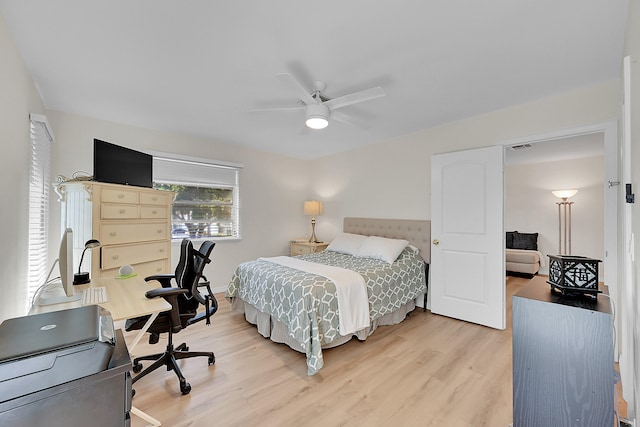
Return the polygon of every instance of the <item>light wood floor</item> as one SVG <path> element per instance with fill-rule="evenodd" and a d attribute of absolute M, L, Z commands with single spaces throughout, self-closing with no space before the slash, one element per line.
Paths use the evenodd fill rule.
<path fill-rule="evenodd" d="M 183 372 L 192 386 L 191 394 L 182 397 L 175 374 L 160 369 L 135 384 L 134 405 L 163 422 L 163 426 L 380 426 L 435 426 L 460 427 L 479 426 L 506 427 L 512 422 L 511 297 L 529 280 L 509 277 L 507 281 L 507 330 L 500 331 L 416 310 L 400 325 L 380 327 L 365 343 L 354 340 L 340 347 L 324 351 L 325 366 L 317 375 L 307 376 L 304 355 L 261 337 L 253 326 L 245 321 L 243 315 L 232 311 L 222 295 L 217 295 L 221 307 L 208 328 L 203 321 L 175 335 L 175 345 L 186 341 L 191 350 L 215 351 L 216 364 L 208 368 L 206 358 L 181 361 Z M 167 342 L 162 340 L 156 345 L 140 344 L 135 351 L 140 355 L 160 351 Z M 139 427 L 146 423 L 134 416 L 131 425 Z"/>

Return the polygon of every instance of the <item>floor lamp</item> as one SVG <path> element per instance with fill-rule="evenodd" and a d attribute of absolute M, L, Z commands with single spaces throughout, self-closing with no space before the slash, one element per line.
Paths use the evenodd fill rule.
<path fill-rule="evenodd" d="M 559 236 L 559 255 L 571 255 L 571 207 L 573 203 L 566 200 L 578 193 L 578 190 L 555 190 L 551 193 L 556 197 L 561 199 L 561 202 L 557 202 L 558 208 Z"/>

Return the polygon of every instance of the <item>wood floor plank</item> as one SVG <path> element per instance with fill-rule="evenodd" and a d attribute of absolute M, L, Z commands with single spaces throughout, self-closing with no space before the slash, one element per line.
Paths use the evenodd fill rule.
<path fill-rule="evenodd" d="M 527 283 L 527 279 L 509 277 L 507 281 L 507 330 L 501 331 L 417 310 L 399 325 L 381 327 L 365 342 L 353 340 L 342 346 L 324 351 L 325 367 L 315 376 L 307 376 L 304 355 L 260 336 L 254 327 L 245 321 L 243 315 L 232 311 L 223 295 L 217 295 L 221 306 L 208 327 L 202 321 L 175 335 L 175 343 L 187 342 L 192 350 L 215 351 L 217 364 L 208 367 L 206 358 L 183 360 L 180 364 L 193 389 L 189 395 L 181 396 L 176 375 L 165 370 L 158 370 L 136 383 L 135 405 L 167 426 L 348 426 L 411 425 L 465 427 L 476 426 L 507 427 L 512 420 L 511 315 L 511 296 Z M 166 338 L 155 345 L 141 343 L 136 349 L 138 354 L 158 352 L 166 345 Z M 133 416 L 132 427 L 142 427 L 146 423 Z"/>

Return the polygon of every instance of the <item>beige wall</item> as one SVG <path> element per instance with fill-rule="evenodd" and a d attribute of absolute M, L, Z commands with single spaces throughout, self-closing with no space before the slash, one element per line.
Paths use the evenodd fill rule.
<path fill-rule="evenodd" d="M 619 79 L 610 82 L 474 117 L 367 147 L 313 161 L 312 185 L 314 192 L 326 203 L 325 215 L 318 223 L 324 233 L 323 238 L 331 238 L 340 230 L 342 218 L 346 216 L 391 217 L 413 219 L 430 218 L 430 161 L 433 154 L 462 150 L 500 144 L 505 141 L 618 119 L 621 104 Z"/>
<path fill-rule="evenodd" d="M 558 199 L 551 194 L 552 190 L 579 188 L 578 194 L 570 199 L 574 204 L 572 210 L 572 254 L 604 260 L 604 156 L 540 163 L 515 165 L 505 167 L 505 230 L 531 233 L 539 233 L 538 246 L 545 258 L 545 264 L 541 269 L 540 274 L 548 274 L 548 255 L 558 254 Z M 599 266 L 600 279 L 604 278 L 604 266 L 601 262 Z"/>
<path fill-rule="evenodd" d="M 27 280 L 28 199 L 29 131 L 29 113 L 44 113 L 44 108 L 33 82 L 22 61 L 8 30 L 4 18 L 0 15 L 0 141 L 3 154 L 0 158 L 0 167 L 3 185 L 0 190 L 1 208 L 0 234 L 2 238 L 0 244 L 0 321 L 23 314 L 25 297 L 27 293 L 26 287 L 22 286 Z"/>
<path fill-rule="evenodd" d="M 212 254 L 213 262 L 206 267 L 205 274 L 217 289 L 226 288 L 237 265 L 241 262 L 262 256 L 287 255 L 289 240 L 308 233 L 308 221 L 302 212 L 303 203 L 309 195 L 307 191 L 309 187 L 307 162 L 189 136 L 140 128 L 49 110 L 48 117 L 58 140 L 52 166 L 52 174 L 69 177 L 78 171 L 93 174 L 93 139 L 97 138 L 140 151 L 156 151 L 181 154 L 244 164 L 240 174 L 240 196 L 242 239 L 237 241 L 218 241 Z M 51 207 L 51 230 L 55 231 L 50 242 L 50 250 L 55 250 L 60 229 L 60 203 L 53 201 Z M 179 253 L 179 242 L 174 242 L 174 267 Z"/>

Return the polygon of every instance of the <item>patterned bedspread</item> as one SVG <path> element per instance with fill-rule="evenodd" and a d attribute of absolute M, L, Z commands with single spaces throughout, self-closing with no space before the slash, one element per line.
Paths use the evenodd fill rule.
<path fill-rule="evenodd" d="M 228 299 L 238 298 L 288 326 L 289 334 L 305 349 L 309 376 L 317 373 L 323 366 L 322 346 L 330 343 L 340 337 L 335 284 L 329 280 L 320 276 L 262 260 L 257 260 L 240 264 L 237 268 L 225 295 Z M 330 251 L 299 256 L 305 260 L 345 268 L 358 272 L 365 278 L 369 301 L 370 316 L 372 321 L 394 311 L 416 297 L 426 293 L 426 284 L 424 260 L 407 247 L 392 265 L 380 260 L 361 258 Z"/>

